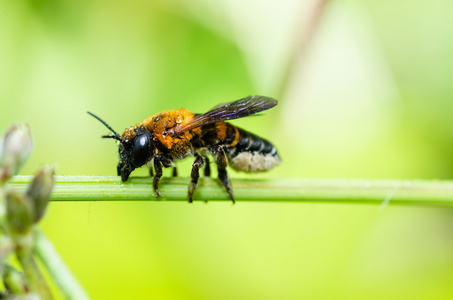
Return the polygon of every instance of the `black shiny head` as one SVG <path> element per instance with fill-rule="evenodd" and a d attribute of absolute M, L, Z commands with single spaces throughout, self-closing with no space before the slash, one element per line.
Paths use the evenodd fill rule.
<path fill-rule="evenodd" d="M 120 141 L 119 150 L 119 162 L 117 168 L 117 174 L 122 177 L 122 181 L 127 181 L 131 172 L 136 168 L 140 167 L 147 163 L 152 157 L 154 150 L 152 134 L 143 127 L 136 129 L 135 133 L 136 133 L 135 137 L 130 141 L 122 139 L 120 135 L 111 128 L 107 123 L 97 116 L 90 112 L 87 113 L 94 117 L 107 127 L 114 135 L 110 135 L 102 136 L 102 138 L 111 138 Z"/>
<path fill-rule="evenodd" d="M 135 131 L 137 132 L 133 140 L 121 142 L 119 149 L 119 162 L 117 168 L 118 175 L 122 176 L 122 181 L 127 181 L 130 174 L 133 170 L 142 166 L 151 160 L 154 150 L 154 146 L 152 136 L 150 132 L 142 128 L 140 128 Z"/>

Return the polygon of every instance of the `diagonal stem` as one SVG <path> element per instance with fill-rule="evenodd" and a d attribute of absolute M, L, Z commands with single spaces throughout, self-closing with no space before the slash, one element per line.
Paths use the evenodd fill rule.
<path fill-rule="evenodd" d="M 41 261 L 49 273 L 53 280 L 59 287 L 65 299 L 84 300 L 89 298 L 88 296 L 67 267 L 51 243 L 39 229 L 38 227 L 35 232 L 36 243 L 35 250 Z"/>

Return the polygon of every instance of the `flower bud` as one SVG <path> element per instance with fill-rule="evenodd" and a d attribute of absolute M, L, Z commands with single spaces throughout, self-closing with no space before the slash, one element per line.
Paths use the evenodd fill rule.
<path fill-rule="evenodd" d="M 26 195 L 20 194 L 12 190 L 8 191 L 6 198 L 7 200 L 7 217 L 9 228 L 16 233 L 24 233 L 28 232 L 33 224 L 33 210 L 32 203 Z"/>
<path fill-rule="evenodd" d="M 29 200 L 32 204 L 33 222 L 37 223 L 43 216 L 49 200 L 51 192 L 53 188 L 54 184 L 54 166 L 44 166 L 38 173 L 34 178 L 27 191 L 26 194 Z"/>
<path fill-rule="evenodd" d="M 29 156 L 32 148 L 32 140 L 29 128 L 28 126 L 20 123 L 18 123 L 11 126 L 11 127 L 6 133 L 0 143 L 0 182 L 3 182 L 14 175 L 17 175 L 21 167 Z"/>
<path fill-rule="evenodd" d="M 24 276 L 24 273 L 18 272 L 15 268 L 8 264 L 4 264 L 3 278 L 5 287 L 8 292 L 12 295 L 21 295 L 26 294 L 29 290 L 26 280 Z"/>

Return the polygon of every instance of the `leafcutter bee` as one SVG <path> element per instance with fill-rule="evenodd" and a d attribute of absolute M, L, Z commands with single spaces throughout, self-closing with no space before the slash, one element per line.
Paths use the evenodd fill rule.
<path fill-rule="evenodd" d="M 210 176 L 210 168 L 208 155 L 212 156 L 217 166 L 218 177 L 233 203 L 234 199 L 230 181 L 226 170 L 227 164 L 237 171 L 252 172 L 260 172 L 269 170 L 280 163 L 280 158 L 275 147 L 269 141 L 223 121 L 246 117 L 271 108 L 277 105 L 277 100 L 263 96 L 250 96 L 233 102 L 219 105 L 203 114 L 194 114 L 183 108 L 178 110 L 168 110 L 152 116 L 137 125 L 126 128 L 121 136 L 99 117 L 90 112 L 87 112 L 105 125 L 114 135 L 101 136 L 119 141 L 119 162 L 117 166 L 117 173 L 123 181 L 127 181 L 132 171 L 146 164 L 150 165 L 150 175 L 153 176 L 153 166 L 155 173 L 153 180 L 153 187 L 157 196 L 160 196 L 158 186 L 162 173 L 162 167 L 174 167 L 174 177 L 176 175 L 175 161 L 191 156 L 195 157 L 192 167 L 188 193 L 189 202 L 191 202 L 199 179 L 199 169 L 205 166 L 204 172 L 205 176 Z"/>

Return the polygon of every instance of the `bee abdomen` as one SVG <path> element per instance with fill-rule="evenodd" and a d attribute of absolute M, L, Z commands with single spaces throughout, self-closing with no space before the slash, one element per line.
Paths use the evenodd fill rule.
<path fill-rule="evenodd" d="M 268 141 L 253 134 L 239 128 L 235 127 L 235 135 L 239 134 L 239 137 L 235 136 L 233 141 L 226 145 L 227 154 L 229 165 L 235 170 L 247 172 L 260 172 L 269 170 L 280 163 L 280 158 L 275 147 Z"/>

